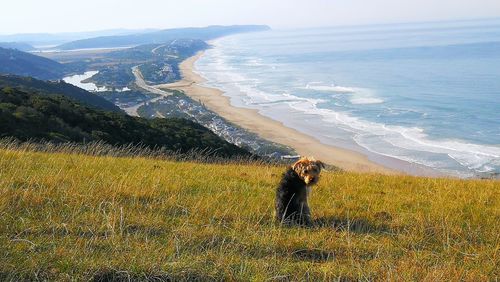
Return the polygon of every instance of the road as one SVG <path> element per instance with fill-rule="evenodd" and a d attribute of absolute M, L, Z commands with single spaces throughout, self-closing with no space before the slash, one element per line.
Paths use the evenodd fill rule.
<path fill-rule="evenodd" d="M 172 95 L 170 92 L 167 92 L 148 85 L 144 79 L 142 74 L 140 70 L 139 71 L 139 66 L 135 66 L 131 69 L 135 77 L 135 84 L 139 87 L 151 93 L 161 95 L 165 97 Z"/>
<path fill-rule="evenodd" d="M 138 108 L 148 103 L 152 103 L 169 96 L 172 95 L 170 92 L 164 91 L 148 85 L 144 79 L 142 74 L 140 70 L 139 71 L 139 66 L 132 67 L 132 71 L 135 77 L 135 84 L 139 87 L 148 92 L 155 94 L 160 95 L 160 96 L 146 101 L 142 103 L 140 103 L 134 106 L 122 109 L 128 114 L 132 116 L 139 116 L 137 112 Z"/>

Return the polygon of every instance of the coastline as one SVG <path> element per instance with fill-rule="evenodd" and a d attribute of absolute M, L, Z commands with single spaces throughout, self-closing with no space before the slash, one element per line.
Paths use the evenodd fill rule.
<path fill-rule="evenodd" d="M 191 98 L 201 102 L 209 109 L 215 112 L 227 120 L 245 129 L 255 133 L 261 137 L 270 141 L 288 146 L 294 149 L 300 155 L 314 156 L 328 164 L 336 166 L 348 171 L 393 174 L 402 174 L 404 173 L 383 166 L 368 159 L 368 157 L 360 153 L 324 144 L 319 141 L 315 138 L 288 127 L 277 121 L 259 114 L 257 110 L 237 107 L 231 105 L 229 97 L 225 96 L 223 91 L 199 85 L 207 80 L 194 72 L 194 64 L 203 54 L 203 50 L 195 55 L 185 60 L 180 64 L 180 68 L 182 79 L 178 82 L 167 84 L 157 85 L 156 88 L 173 89 L 182 91 Z"/>

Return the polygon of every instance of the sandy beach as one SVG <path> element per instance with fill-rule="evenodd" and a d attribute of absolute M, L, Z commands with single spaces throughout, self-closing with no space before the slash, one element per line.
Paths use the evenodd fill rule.
<path fill-rule="evenodd" d="M 187 59 L 180 64 L 180 68 L 183 79 L 175 83 L 158 85 L 157 88 L 182 90 L 185 94 L 198 101 L 200 101 L 208 108 L 229 121 L 257 134 L 262 138 L 294 148 L 299 155 L 313 156 L 329 164 L 337 166 L 348 171 L 371 172 L 393 174 L 397 172 L 371 161 L 365 156 L 359 153 L 344 149 L 323 144 L 314 138 L 291 128 L 286 127 L 282 123 L 261 115 L 256 110 L 236 107 L 231 105 L 230 98 L 223 95 L 224 93 L 218 89 L 210 88 L 199 85 L 206 80 L 193 71 L 194 64 L 198 58 L 204 54 L 200 52 L 194 56 Z"/>

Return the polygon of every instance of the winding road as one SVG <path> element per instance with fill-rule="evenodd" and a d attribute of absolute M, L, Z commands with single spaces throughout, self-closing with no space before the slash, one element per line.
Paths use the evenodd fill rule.
<path fill-rule="evenodd" d="M 139 66 L 135 66 L 131 69 L 135 77 L 135 84 L 139 87 L 148 92 L 159 95 L 161 96 L 157 97 L 156 97 L 131 107 L 123 108 L 123 109 L 128 115 L 135 116 L 139 116 L 137 110 L 142 106 L 147 104 L 148 103 L 152 103 L 162 99 L 171 95 L 172 95 L 172 93 L 158 89 L 152 86 L 149 86 L 144 79 L 142 74 L 140 70 L 139 71 Z"/>
<path fill-rule="evenodd" d="M 167 97 L 173 94 L 170 93 L 159 89 L 152 86 L 149 86 L 144 79 L 142 74 L 140 70 L 139 71 L 139 66 L 135 66 L 131 69 L 135 77 L 135 84 L 139 87 L 151 93 L 161 95 Z"/>

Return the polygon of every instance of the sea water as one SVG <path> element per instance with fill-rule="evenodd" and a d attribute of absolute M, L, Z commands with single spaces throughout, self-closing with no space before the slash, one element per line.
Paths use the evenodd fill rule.
<path fill-rule="evenodd" d="M 195 70 L 208 80 L 206 85 L 222 89 L 235 106 L 257 109 L 260 113 L 316 138 L 322 142 L 361 152 L 371 159 L 400 170 L 398 162 L 391 162 L 387 159 L 396 159 L 454 176 L 471 177 L 500 174 L 500 19 L 489 20 L 324 28 L 293 30 L 277 30 L 228 36 L 213 42 L 213 46 L 196 63 Z"/>

